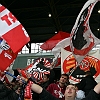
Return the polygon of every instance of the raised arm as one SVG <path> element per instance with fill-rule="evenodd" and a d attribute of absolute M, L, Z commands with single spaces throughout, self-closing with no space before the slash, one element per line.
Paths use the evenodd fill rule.
<path fill-rule="evenodd" d="M 100 94 L 100 83 L 99 83 L 95 86 L 94 91 L 98 94 Z"/>
<path fill-rule="evenodd" d="M 42 92 L 43 88 L 42 87 L 38 85 L 33 83 L 31 87 L 31 89 L 35 92 L 39 94 Z"/>
<path fill-rule="evenodd" d="M 39 94 L 39 100 L 60 100 L 58 99 L 48 92 L 40 86 L 36 84 L 33 83 L 31 87 L 32 91 L 33 91 Z"/>

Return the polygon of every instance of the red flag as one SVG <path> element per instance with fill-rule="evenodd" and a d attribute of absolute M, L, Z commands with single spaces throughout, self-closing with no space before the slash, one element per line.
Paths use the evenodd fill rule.
<path fill-rule="evenodd" d="M 10 11 L 4 7 L 5 6 L 0 5 L 0 20 L 1 18 L 0 23 L 0 31 L 1 29 L 0 33 L 0 37 L 1 37 L 7 42 L 14 53 L 17 52 L 19 52 L 23 46 L 29 42 L 30 40 L 30 39 L 26 31 L 19 21 L 18 21 Z"/>
<path fill-rule="evenodd" d="M 93 9 L 95 5 L 98 1 L 99 0 L 88 0 L 83 7 L 77 18 L 74 26 L 71 33 L 71 49 L 75 57 L 79 64 L 82 60 L 88 53 L 96 44 L 100 43 L 100 40 L 96 37 L 95 37 L 90 28 L 89 23 L 89 19 L 91 15 Z"/>
<path fill-rule="evenodd" d="M 56 68 L 59 64 L 60 66 L 61 61 L 60 63 L 60 56 L 61 48 L 64 48 L 66 50 L 71 51 L 70 48 L 70 34 L 65 32 L 59 31 L 61 32 L 59 32 L 51 38 L 45 42 L 45 43 L 41 45 L 41 49 L 46 50 L 52 50 L 53 55 L 54 53 L 55 59 L 53 60 L 57 60 L 54 62 L 56 62 L 55 66 Z"/>
<path fill-rule="evenodd" d="M 66 38 L 70 37 L 70 34 L 65 32 L 59 31 L 58 33 L 51 38 L 45 42 L 43 42 L 45 43 L 41 45 L 40 48 L 44 50 L 51 50 L 61 41 Z"/>
<path fill-rule="evenodd" d="M 5 71 L 15 59 L 16 58 L 18 53 L 13 53 L 13 52 L 8 44 L 1 38 L 0 39 L 0 69 L 1 71 Z"/>

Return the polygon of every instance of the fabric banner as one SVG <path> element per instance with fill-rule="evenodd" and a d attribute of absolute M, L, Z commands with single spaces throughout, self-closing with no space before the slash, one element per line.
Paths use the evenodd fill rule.
<path fill-rule="evenodd" d="M 58 45 L 60 41 L 61 42 L 63 39 L 71 37 L 70 36 L 70 34 L 65 32 L 59 31 L 58 33 L 45 42 L 39 47 L 43 50 L 47 50 L 45 51 L 50 50 L 52 50 L 55 46 L 56 48 L 57 43 Z"/>
<path fill-rule="evenodd" d="M 16 58 L 18 53 L 14 53 L 11 49 L 10 47 L 6 42 L 6 41 L 1 38 L 0 39 L 0 69 L 2 72 L 8 69 L 10 65 Z"/>
<path fill-rule="evenodd" d="M 24 69 L 18 69 L 19 73 L 23 74 L 21 75 L 25 77 L 26 77 L 26 72 L 30 73 L 30 75 L 34 77 L 37 81 L 41 81 L 43 78 L 44 74 L 50 74 L 50 70 L 49 69 L 51 65 L 52 59 L 48 58 L 38 58 L 33 61 L 35 62 L 31 64 Z"/>
<path fill-rule="evenodd" d="M 27 44 L 30 40 L 30 39 L 25 29 L 24 28 L 21 24 L 10 11 L 0 4 L 0 20 L 1 18 L 0 23 L 0 37 L 2 37 L 8 44 L 14 53 L 17 52 L 19 52 L 25 44 Z"/>
<path fill-rule="evenodd" d="M 63 49 L 61 49 L 61 73 L 69 73 L 70 77 L 70 79 L 75 81 L 78 82 L 79 82 L 82 77 L 84 77 L 86 71 L 91 71 L 92 74 L 95 78 L 99 75 L 100 71 L 100 66 L 99 68 L 100 62 L 100 51 L 98 50 L 93 53 L 94 52 L 88 53 L 90 54 L 86 56 L 78 66 L 77 67 L 77 62 L 74 57 L 72 53 L 67 51 Z"/>
<path fill-rule="evenodd" d="M 87 55 L 90 50 L 92 50 L 93 47 L 99 43 L 100 43 L 100 40 L 96 37 L 95 37 L 90 28 L 89 23 L 89 19 L 91 15 L 93 9 L 95 5 L 98 1 L 99 0 L 88 0 L 83 7 L 78 16 L 75 23 L 74 27 L 72 28 L 71 35 L 71 43 L 70 47 L 71 45 L 71 50 L 73 53 L 73 54 L 75 57 L 78 63 L 80 63 L 85 56 Z"/>
<path fill-rule="evenodd" d="M 69 51 L 71 51 L 70 48 L 70 34 L 65 32 L 59 31 L 58 33 L 48 40 L 43 44 L 42 44 L 40 48 L 44 50 L 52 50 L 52 52 L 55 58 L 54 59 L 54 64 L 55 62 L 57 63 L 53 66 L 56 67 L 61 64 L 61 60 L 60 62 L 61 57 L 60 59 L 61 48 L 63 48 Z"/>

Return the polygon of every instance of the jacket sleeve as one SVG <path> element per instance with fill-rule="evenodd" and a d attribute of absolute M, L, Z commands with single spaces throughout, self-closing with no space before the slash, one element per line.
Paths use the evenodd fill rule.
<path fill-rule="evenodd" d="M 1 99 L 6 100 L 18 100 L 18 96 L 17 93 L 14 93 L 16 92 L 6 87 L 4 83 L 0 81 L 0 100 L 3 100 Z"/>
<path fill-rule="evenodd" d="M 8 96 L 8 100 L 18 100 L 19 96 L 15 91 L 11 91 L 9 95 Z M 20 99 L 23 100 L 25 99 Z"/>
<path fill-rule="evenodd" d="M 0 83 L 0 98 L 3 98 L 10 94 L 10 89 L 7 88 L 1 80 Z"/>
<path fill-rule="evenodd" d="M 41 99 L 38 100 L 60 100 L 58 99 L 52 95 L 44 89 L 43 90 L 41 94 L 39 94 L 39 98 Z"/>

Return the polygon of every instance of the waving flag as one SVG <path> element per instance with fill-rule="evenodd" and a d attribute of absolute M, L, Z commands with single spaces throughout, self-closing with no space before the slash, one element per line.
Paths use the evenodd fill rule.
<path fill-rule="evenodd" d="M 48 58 L 38 58 L 33 61 L 35 62 L 31 64 L 24 69 L 18 69 L 19 73 L 23 74 L 21 75 L 25 77 L 26 77 L 26 72 L 30 73 L 31 76 L 34 76 L 37 81 L 41 81 L 43 79 L 43 75 L 46 74 L 50 74 L 50 70 L 49 69 L 51 65 L 52 59 Z"/>
<path fill-rule="evenodd" d="M 98 1 L 99 0 L 88 0 L 83 7 L 77 18 L 74 26 L 71 32 L 71 49 L 75 57 L 79 64 L 85 56 L 96 44 L 100 43 L 100 40 L 96 37 L 95 37 L 90 28 L 89 23 L 89 19 L 91 15 L 93 9 L 95 5 Z"/>
<path fill-rule="evenodd" d="M 60 41 L 61 42 L 63 39 L 71 37 L 70 36 L 70 34 L 65 32 L 59 31 L 58 33 L 48 40 L 41 45 L 40 48 L 44 50 L 52 50 L 55 46 L 56 48 L 57 43 L 58 45 Z"/>
<path fill-rule="evenodd" d="M 16 58 L 18 53 L 22 48 L 24 45 L 28 43 L 30 39 L 26 31 L 19 21 L 18 21 L 10 11 L 0 4 L 0 20 L 1 18 L 0 23 L 0 70 L 3 71 L 7 70 L 10 65 L 15 59 Z"/>
<path fill-rule="evenodd" d="M 0 20 L 1 18 L 0 23 L 0 37 L 2 37 L 7 43 L 10 47 L 14 53 L 17 52 L 19 52 L 25 44 L 27 44 L 30 40 L 30 39 L 26 31 L 19 21 L 18 21 L 10 11 L 0 4 Z"/>
<path fill-rule="evenodd" d="M 71 68 L 72 69 L 74 67 L 76 67 L 76 61 L 73 55 L 72 56 L 72 52 L 67 51 L 62 48 L 61 49 L 61 73 L 67 73 L 68 72 L 69 74 Z M 67 60 L 67 58 L 69 62 L 67 64 L 66 62 L 64 66 L 64 61 Z M 70 56 L 70 57 L 69 58 L 69 56 Z"/>
<path fill-rule="evenodd" d="M 100 75 L 100 66 L 99 68 L 100 62 L 100 54 L 99 50 L 95 51 L 92 51 L 88 53 L 90 54 L 86 56 L 81 62 L 78 66 L 79 67 L 76 67 L 77 63 L 77 62 L 74 57 L 72 53 L 64 50 L 65 49 L 61 49 L 61 69 L 62 73 L 69 73 L 70 75 L 70 80 L 72 80 L 76 82 L 79 82 L 81 78 L 83 78 L 85 74 L 86 71 L 91 71 L 92 74 L 95 78 L 98 77 L 99 73 Z"/>
<path fill-rule="evenodd" d="M 60 56 L 61 48 L 64 48 L 66 50 L 71 51 L 70 48 L 70 34 L 65 32 L 59 31 L 58 33 L 48 40 L 43 44 L 42 44 L 40 48 L 44 50 L 52 50 L 52 54 L 53 53 L 55 57 L 54 60 L 54 64 L 55 62 L 57 63 L 53 66 L 58 67 L 56 66 L 60 65 L 61 61 L 60 58 L 61 60 Z"/>
<path fill-rule="evenodd" d="M 0 39 L 0 69 L 1 71 L 5 71 L 15 59 L 16 58 L 18 53 L 13 53 L 13 52 L 10 47 L 6 42 L 6 41 L 1 38 Z"/>

